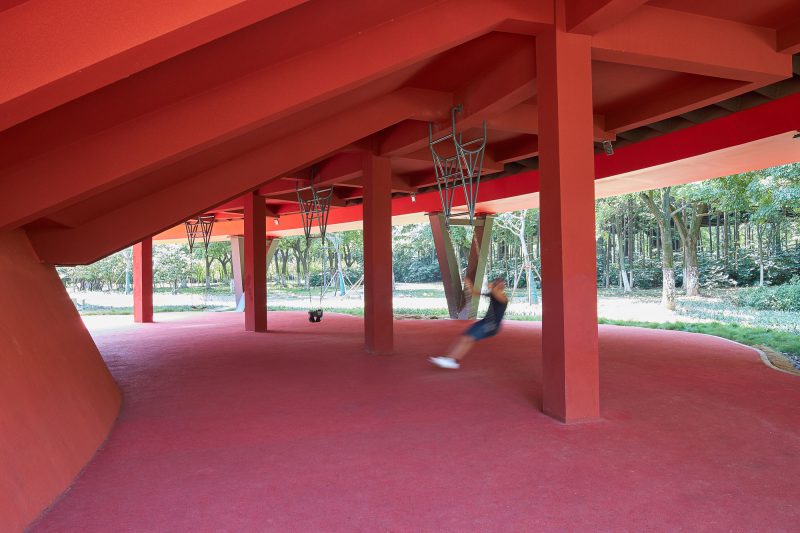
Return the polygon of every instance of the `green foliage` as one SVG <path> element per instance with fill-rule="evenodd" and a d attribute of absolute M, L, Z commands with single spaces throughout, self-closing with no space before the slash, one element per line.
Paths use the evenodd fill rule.
<path fill-rule="evenodd" d="M 178 287 L 181 282 L 186 280 L 191 272 L 192 266 L 188 250 L 188 246 L 184 245 L 170 244 L 161 244 L 153 247 L 153 271 L 154 281 L 168 284 L 173 287 L 173 293 L 177 292 Z"/>
<path fill-rule="evenodd" d="M 678 322 L 662 323 L 601 319 L 598 323 L 605 324 L 682 331 L 712 335 L 751 346 L 765 346 L 780 352 L 794 356 L 800 355 L 800 336 L 790 333 L 763 328 L 742 326 L 735 324 L 725 324 L 717 322 L 710 322 L 692 323 Z"/>
<path fill-rule="evenodd" d="M 130 249 L 106 257 L 92 264 L 73 267 L 58 267 L 58 273 L 66 285 L 71 285 L 81 290 L 91 291 L 116 290 L 124 288 L 126 268 L 126 262 L 130 265 L 129 261 Z"/>
<path fill-rule="evenodd" d="M 393 268 L 396 281 L 401 282 L 431 282 L 440 281 L 441 277 L 435 252 L 430 224 L 412 224 L 393 228 Z M 463 243 L 466 237 L 462 233 L 455 232 L 454 243 Z M 453 228 L 460 230 L 464 228 Z"/>
<path fill-rule="evenodd" d="M 735 302 L 739 305 L 752 307 L 761 310 L 794 311 L 800 311 L 800 278 L 795 277 L 788 283 L 776 286 L 754 287 L 745 289 L 738 291 L 735 298 Z"/>

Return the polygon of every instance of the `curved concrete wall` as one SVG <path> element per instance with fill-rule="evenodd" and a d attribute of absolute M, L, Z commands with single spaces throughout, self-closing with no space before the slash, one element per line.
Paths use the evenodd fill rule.
<path fill-rule="evenodd" d="M 120 392 L 52 266 L 39 263 L 24 232 L 16 230 L 11 232 L 0 232 L 0 531 L 15 531 L 24 529 L 69 485 L 106 437 L 118 413 L 121 401 Z"/>

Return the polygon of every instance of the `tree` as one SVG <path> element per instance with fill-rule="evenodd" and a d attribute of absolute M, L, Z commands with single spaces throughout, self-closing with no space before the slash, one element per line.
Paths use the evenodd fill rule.
<path fill-rule="evenodd" d="M 538 302 L 538 298 L 535 291 L 535 281 L 533 276 L 534 266 L 531 259 L 526 238 L 526 231 L 528 211 L 516 211 L 501 214 L 496 217 L 495 224 L 499 227 L 509 232 L 518 242 L 522 256 L 522 263 L 520 271 L 515 276 L 513 285 L 512 294 L 516 291 L 521 274 L 525 273 L 526 286 L 528 289 L 528 304 L 534 304 Z"/>
<path fill-rule="evenodd" d="M 154 245 L 153 262 L 154 279 L 157 281 L 167 283 L 171 285 L 173 294 L 177 294 L 179 283 L 187 278 L 190 274 L 191 266 L 190 256 L 188 252 L 188 247 L 174 244 Z"/>
<path fill-rule="evenodd" d="M 670 192 L 670 186 L 657 192 L 649 191 L 641 193 L 642 200 L 655 219 L 659 229 L 662 248 L 662 303 L 667 309 L 674 310 L 676 306 L 675 301 L 675 294 L 674 253 L 673 248 L 672 219 L 673 215 Z"/>

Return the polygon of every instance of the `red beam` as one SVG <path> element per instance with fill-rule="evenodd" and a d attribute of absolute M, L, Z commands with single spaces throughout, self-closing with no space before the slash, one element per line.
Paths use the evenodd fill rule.
<path fill-rule="evenodd" d="M 493 155 L 495 160 L 501 163 L 507 163 L 524 159 L 538 155 L 539 149 L 537 136 L 533 135 L 523 135 L 519 137 L 493 145 L 487 148 Z"/>
<path fill-rule="evenodd" d="M 800 19 L 791 24 L 780 29 L 777 34 L 777 51 L 788 54 L 795 54 L 800 53 Z"/>
<path fill-rule="evenodd" d="M 667 166 L 671 163 L 751 143 L 800 129 L 800 94 L 787 97 L 691 127 L 617 149 L 612 157 L 596 154 L 594 161 L 598 192 L 612 189 L 604 186 L 603 178 L 618 176 L 648 168 Z M 479 210 L 488 213 L 538 206 L 536 195 L 539 191 L 539 171 L 531 171 L 492 180 L 481 184 Z M 437 192 L 416 194 L 416 202 L 412 202 L 409 197 L 395 198 L 392 203 L 393 217 L 442 210 Z M 361 205 L 331 210 L 330 227 L 361 221 Z M 698 179 L 706 179 L 732 173 L 781 164 L 787 161 L 758 160 L 760 165 L 739 168 L 727 166 L 717 174 L 706 168 L 691 177 Z M 278 235 L 291 234 L 301 227 L 300 217 L 282 217 L 280 226 L 270 227 L 268 233 Z M 643 185 L 632 176 L 628 191 L 622 186 L 613 188 L 613 194 L 642 190 Z M 159 238 L 183 238 L 181 226 L 162 234 Z M 236 232 L 236 225 L 226 229 L 221 225 L 216 225 L 223 235 Z M 800 143 L 797 144 L 796 160 L 800 160 Z M 660 186 L 658 182 L 652 181 L 651 189 Z M 793 158 L 790 152 L 786 157 Z"/>
<path fill-rule="evenodd" d="M 592 58 L 598 60 L 742 81 L 757 82 L 763 85 L 792 76 L 791 59 L 789 55 L 775 52 L 776 30 L 649 6 L 642 6 L 628 17 L 616 25 L 595 35 L 592 42 Z"/>
<path fill-rule="evenodd" d="M 567 30 L 574 33 L 593 35 L 618 23 L 641 6 L 645 4 L 647 0 L 574 0 L 566 4 Z"/>
<path fill-rule="evenodd" d="M 508 18 L 541 16 L 540 9 L 519 0 L 496 5 L 479 0 L 445 0 L 427 7 L 358 31 L 350 37 L 273 65 L 122 124 L 86 139 L 79 140 L 20 166 L 0 177 L 0 187 L 15 194 L 4 194 L 0 201 L 0 229 L 17 227 L 186 156 L 340 95 L 487 33 Z M 422 108 L 427 116 L 441 111 L 437 100 L 434 106 Z M 449 20 L 443 27 L 439 20 Z"/>
<path fill-rule="evenodd" d="M 711 78 L 698 84 L 695 79 L 685 80 L 682 84 L 665 87 L 630 98 L 616 109 L 607 110 L 605 127 L 611 132 L 619 133 L 707 106 L 720 101 L 740 95 L 757 88 L 756 84 L 734 80 Z"/>
<path fill-rule="evenodd" d="M 461 89 L 453 98 L 453 103 L 463 105 L 463 111 L 457 117 L 457 129 L 462 130 L 480 127 L 483 120 L 512 108 L 535 96 L 535 48 L 532 41 L 530 46 L 517 48 L 490 71 L 482 75 L 479 80 Z M 381 136 L 379 147 L 379 153 L 384 156 L 397 156 L 426 148 L 429 140 L 428 122 L 410 122 L 399 125 Z M 448 115 L 447 120 L 435 125 L 435 135 L 440 136 L 451 127 Z"/>
<path fill-rule="evenodd" d="M 0 131 L 127 76 L 300 4 L 306 0 L 279 0 L 271 2 L 243 2 L 239 0 L 223 0 L 215 2 L 141 0 L 133 4 L 95 0 L 65 0 L 58 2 L 26 2 L 15 8 L 0 13 L 0 72 L 15 73 L 5 77 L 0 87 Z"/>
<path fill-rule="evenodd" d="M 487 124 L 488 128 L 500 131 L 533 134 L 538 134 L 538 106 L 535 104 L 523 103 L 505 112 L 488 119 Z M 593 128 L 595 141 L 610 140 L 614 140 L 616 137 L 614 133 L 606 131 L 605 123 L 606 121 L 603 115 L 595 114 L 593 117 L 594 121 Z"/>
<path fill-rule="evenodd" d="M 312 161 L 352 143 L 374 132 L 413 116 L 421 105 L 425 104 L 424 93 L 402 90 L 377 99 L 315 124 L 311 128 L 283 137 L 277 141 L 183 180 L 147 196 L 134 200 L 115 210 L 92 219 L 73 229 L 48 229 L 30 230 L 30 238 L 37 243 L 38 252 L 44 261 L 59 264 L 83 264 L 91 262 L 140 240 L 142 235 L 156 234 L 194 215 L 240 195 L 241 191 L 256 188 L 273 176 L 284 175 Z"/>

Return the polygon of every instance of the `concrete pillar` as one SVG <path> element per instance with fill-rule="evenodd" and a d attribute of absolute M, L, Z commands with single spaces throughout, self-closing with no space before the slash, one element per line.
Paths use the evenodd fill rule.
<path fill-rule="evenodd" d="M 457 319 L 463 303 L 463 295 L 462 282 L 458 263 L 444 214 L 440 213 L 431 213 L 429 216 L 435 249 L 441 275 L 450 318 Z"/>
<path fill-rule="evenodd" d="M 365 348 L 369 353 L 388 353 L 393 351 L 392 271 L 391 200 L 391 187 L 392 179 L 389 159 L 365 154 L 363 160 L 364 188 L 363 215 L 364 235 L 364 290 L 365 308 L 364 312 Z"/>
<path fill-rule="evenodd" d="M 482 287 L 485 275 L 488 256 L 491 245 L 491 241 L 494 218 L 494 215 L 481 215 L 475 218 L 475 223 L 473 235 L 467 267 L 466 276 L 470 278 L 478 289 Z M 459 318 L 466 319 L 476 319 L 480 300 L 480 298 L 473 297 L 468 304 L 464 304 L 459 314 Z"/>
<path fill-rule="evenodd" d="M 134 322 L 141 323 L 149 323 L 153 322 L 153 274 L 152 251 L 152 238 L 147 238 L 138 243 L 133 246 L 133 274 Z"/>
<path fill-rule="evenodd" d="M 480 302 L 480 298 L 472 298 L 469 303 L 465 302 L 460 269 L 444 215 L 440 213 L 431 213 L 429 216 L 437 258 L 443 283 L 450 319 L 473 319 L 477 317 L 478 307 Z M 486 264 L 491 242 L 491 234 L 495 215 L 480 215 L 475 218 L 475 224 L 466 274 L 478 288 L 482 286 L 485 274 Z"/>
<path fill-rule="evenodd" d="M 278 238 L 274 237 L 268 237 L 266 240 L 266 269 L 268 270 L 271 263 L 277 250 L 278 244 Z"/>
<path fill-rule="evenodd" d="M 244 275 L 243 279 L 245 299 L 245 331 L 263 332 L 267 330 L 266 291 L 266 227 L 265 223 L 266 211 L 264 199 L 254 192 L 244 194 Z"/>
<path fill-rule="evenodd" d="M 236 310 L 244 310 L 244 303 L 242 300 L 244 293 L 244 286 L 243 282 L 244 276 L 244 237 L 239 235 L 230 236 L 232 262 L 233 286 L 235 296 Z"/>
<path fill-rule="evenodd" d="M 543 323 L 542 330 L 543 372 L 543 409 L 546 414 L 565 422 L 593 419 L 599 417 L 599 393 L 595 221 L 592 85 L 591 68 L 591 37 L 564 32 L 564 18 L 562 10 L 556 17 L 557 26 L 536 36 L 538 85 L 541 236 Z"/>

